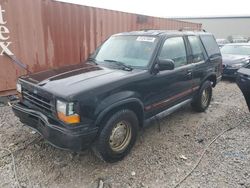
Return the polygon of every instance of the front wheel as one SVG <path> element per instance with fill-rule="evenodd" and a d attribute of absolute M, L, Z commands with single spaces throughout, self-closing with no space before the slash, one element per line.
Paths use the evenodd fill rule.
<path fill-rule="evenodd" d="M 102 129 L 96 142 L 93 147 L 94 152 L 102 159 L 107 162 L 116 162 L 124 158 L 129 152 L 135 143 L 137 137 L 138 131 L 138 119 L 136 115 L 133 111 L 127 109 L 123 109 L 110 116 L 104 125 L 103 129 Z"/>
<path fill-rule="evenodd" d="M 200 88 L 199 92 L 194 96 L 192 104 L 193 109 L 198 112 L 203 112 L 209 107 L 212 97 L 212 86 L 210 81 L 205 81 Z"/>

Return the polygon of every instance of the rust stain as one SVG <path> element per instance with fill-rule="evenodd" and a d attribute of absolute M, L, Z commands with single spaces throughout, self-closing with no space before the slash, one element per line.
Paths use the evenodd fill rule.
<path fill-rule="evenodd" d="M 95 48 L 101 44 L 106 38 L 115 33 L 149 28 L 156 29 L 173 29 L 188 28 L 196 30 L 201 30 L 201 24 L 178 21 L 177 20 L 145 16 L 84 6 L 65 3 L 49 0 L 0 0 L 0 4 L 5 11 L 3 17 L 7 21 L 6 25 L 10 31 L 11 49 L 17 58 L 21 60 L 23 63 L 27 64 L 31 72 L 36 72 L 59 67 L 71 64 L 76 64 L 84 61 Z M 10 62 L 8 58 L 0 56 L 1 69 L 0 70 L 0 93 L 4 91 L 9 91 L 15 88 L 17 78 L 26 72 Z"/>

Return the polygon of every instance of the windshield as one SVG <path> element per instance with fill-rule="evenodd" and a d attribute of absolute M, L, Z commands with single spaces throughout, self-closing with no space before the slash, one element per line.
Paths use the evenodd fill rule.
<path fill-rule="evenodd" d="M 221 48 L 221 53 L 224 54 L 242 55 L 250 55 L 250 45 L 227 45 L 229 46 L 225 46 Z"/>
<path fill-rule="evenodd" d="M 95 57 L 95 60 L 102 63 L 113 62 L 120 62 L 128 66 L 137 67 L 145 67 L 148 65 L 153 53 L 157 43 L 157 38 L 149 36 L 112 36 L 102 45 L 97 54 Z"/>

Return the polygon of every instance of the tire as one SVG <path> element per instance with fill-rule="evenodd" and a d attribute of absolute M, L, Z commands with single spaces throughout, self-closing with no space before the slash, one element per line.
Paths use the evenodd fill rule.
<path fill-rule="evenodd" d="M 205 81 L 201 86 L 198 93 L 194 96 L 192 103 L 192 105 L 191 103 L 193 109 L 198 112 L 203 112 L 209 107 L 212 97 L 212 86 L 210 81 Z"/>
<path fill-rule="evenodd" d="M 130 151 L 134 145 L 136 141 L 137 137 L 139 124 L 138 119 L 136 115 L 133 111 L 126 109 L 122 109 L 109 117 L 104 124 L 104 126 L 101 131 L 96 141 L 93 146 L 94 153 L 100 158 L 106 162 L 113 163 L 122 160 Z"/>

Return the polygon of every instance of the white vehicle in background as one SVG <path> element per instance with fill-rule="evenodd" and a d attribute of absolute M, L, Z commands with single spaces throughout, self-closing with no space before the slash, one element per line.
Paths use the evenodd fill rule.
<path fill-rule="evenodd" d="M 245 37 L 241 36 L 234 35 L 236 36 L 229 36 L 228 39 L 231 43 L 247 43 L 248 41 L 249 40 Z"/>
<path fill-rule="evenodd" d="M 216 39 L 216 41 L 218 45 L 220 48 L 224 46 L 226 44 L 230 43 L 230 41 L 226 39 L 221 39 L 223 38 L 219 39 Z"/>

